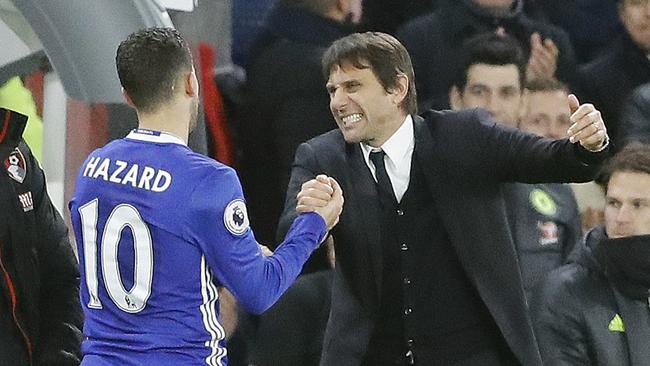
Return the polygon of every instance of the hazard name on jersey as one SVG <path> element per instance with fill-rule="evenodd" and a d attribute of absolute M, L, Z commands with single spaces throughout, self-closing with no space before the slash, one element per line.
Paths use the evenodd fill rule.
<path fill-rule="evenodd" d="M 94 179 L 101 179 L 108 182 L 125 185 L 129 185 L 133 187 L 156 192 L 163 192 L 170 187 L 172 179 L 172 175 L 167 171 L 146 166 L 140 166 L 137 164 L 120 160 L 111 161 L 111 159 L 94 156 L 89 159 L 83 170 L 83 176 Z"/>

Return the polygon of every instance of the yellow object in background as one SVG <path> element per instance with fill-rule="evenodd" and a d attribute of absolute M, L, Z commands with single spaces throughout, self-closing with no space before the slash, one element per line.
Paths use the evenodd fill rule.
<path fill-rule="evenodd" d="M 38 115 L 36 105 L 29 89 L 26 88 L 19 77 L 13 77 L 3 84 L 0 88 L 0 107 L 10 109 L 28 116 L 28 121 L 24 132 L 23 137 L 29 146 L 32 152 L 39 162 L 42 161 L 43 125 L 41 117 Z"/>

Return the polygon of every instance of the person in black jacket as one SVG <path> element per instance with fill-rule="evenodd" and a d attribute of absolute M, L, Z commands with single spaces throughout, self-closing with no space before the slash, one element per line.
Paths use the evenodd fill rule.
<path fill-rule="evenodd" d="M 622 147 L 620 127 L 621 123 L 620 118 L 623 105 L 634 89 L 643 84 L 650 82 L 650 2 L 643 0 L 618 0 L 619 16 L 625 29 L 624 33 L 608 46 L 605 52 L 598 58 L 580 68 L 578 74 L 578 89 L 581 99 L 599 106 L 601 110 L 613 143 L 614 150 Z"/>
<path fill-rule="evenodd" d="M 67 227 L 48 196 L 44 174 L 28 147 L 20 138 L 26 118 L 12 111 L 0 109 L 0 142 L 4 172 L 0 176 L 0 270 L 0 361 L 0 365 L 23 366 L 71 366 L 80 364 L 80 352 L 82 316 L 79 300 L 79 275 L 77 262 L 68 239 Z M 4 131 L 15 131 L 8 135 Z"/>
<path fill-rule="evenodd" d="M 390 34 L 394 34 L 400 26 L 406 22 L 423 14 L 433 11 L 444 0 L 411 0 L 407 1 L 399 0 L 365 0 L 363 3 L 363 15 L 360 27 L 364 30 L 371 31 L 378 31 Z"/>
<path fill-rule="evenodd" d="M 252 226 L 260 243 L 275 243 L 275 233 L 291 168 L 291 164 L 295 150 L 300 143 L 337 127 L 327 108 L 327 94 L 324 88 L 320 65 L 321 56 L 331 42 L 351 32 L 351 24 L 359 15 L 354 12 L 360 5 L 358 0 L 279 0 L 272 10 L 250 54 L 250 63 L 247 68 L 247 82 L 242 116 L 241 143 L 244 155 L 242 166 L 242 183 L 246 192 Z M 327 268 L 325 253 L 320 249 L 306 265 L 305 272 Z"/>
<path fill-rule="evenodd" d="M 637 141 L 650 144 L 650 83 L 637 87 L 630 97 L 624 105 L 621 117 L 621 124 L 619 134 L 619 142 L 623 145 L 632 141 Z"/>
<path fill-rule="evenodd" d="M 634 143 L 623 148 L 612 160 L 606 170 L 606 192 L 605 225 L 597 227 L 587 235 L 576 262 L 562 267 L 549 275 L 536 291 L 531 311 L 544 364 L 551 366 L 587 365 L 600 366 L 650 366 L 650 316 L 648 290 L 650 286 L 650 145 Z"/>
<path fill-rule="evenodd" d="M 580 105 L 576 99 L 570 100 L 574 124 L 570 129 L 570 140 L 551 140 L 503 127 L 481 109 L 458 111 L 431 111 L 418 117 L 414 76 L 409 55 L 401 43 L 388 34 L 367 32 L 349 35 L 334 42 L 323 56 L 323 72 L 328 78 L 326 86 L 330 96 L 330 108 L 339 128 L 303 143 L 297 149 L 280 230 L 287 230 L 295 214 L 290 209 L 302 184 L 322 172 L 334 177 L 345 192 L 345 208 L 332 234 L 336 255 L 330 313 L 323 344 L 321 366 L 444 365 L 465 366 L 542 365 L 527 309 L 516 254 L 508 228 L 500 183 L 506 181 L 542 182 L 592 179 L 608 152 L 602 151 L 607 136 L 597 110 L 591 105 Z"/>
<path fill-rule="evenodd" d="M 523 11 L 523 0 L 455 0 L 443 2 L 436 11 L 410 21 L 398 30 L 397 35 L 412 56 L 415 73 L 418 77 L 418 101 L 422 110 L 433 108 L 439 109 L 448 107 L 447 95 L 456 73 L 457 62 L 461 57 L 463 42 L 478 34 L 502 30 L 518 39 L 528 61 L 527 78 L 554 76 L 571 84 L 575 70 L 575 56 L 567 34 L 559 28 L 530 19 Z"/>

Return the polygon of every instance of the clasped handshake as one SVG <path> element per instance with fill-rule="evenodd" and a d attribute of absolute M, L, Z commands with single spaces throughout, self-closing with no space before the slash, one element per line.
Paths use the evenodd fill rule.
<path fill-rule="evenodd" d="M 316 178 L 303 183 L 301 190 L 297 195 L 297 202 L 296 209 L 298 213 L 311 212 L 316 212 L 323 218 L 326 223 L 328 230 L 332 229 L 338 222 L 343 206 L 344 201 L 342 189 L 335 179 L 324 175 L 318 175 Z"/>

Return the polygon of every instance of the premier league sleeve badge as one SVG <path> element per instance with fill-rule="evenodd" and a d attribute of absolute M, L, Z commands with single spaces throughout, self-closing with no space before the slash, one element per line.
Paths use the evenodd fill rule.
<path fill-rule="evenodd" d="M 25 159 L 21 151 L 17 147 L 11 153 L 4 163 L 7 170 L 8 175 L 17 182 L 22 184 L 25 178 L 27 173 L 27 169 Z"/>
<path fill-rule="evenodd" d="M 246 206 L 243 200 L 237 199 L 230 202 L 227 206 L 224 211 L 224 223 L 228 231 L 234 235 L 239 236 L 245 233 L 249 226 L 249 221 Z"/>

